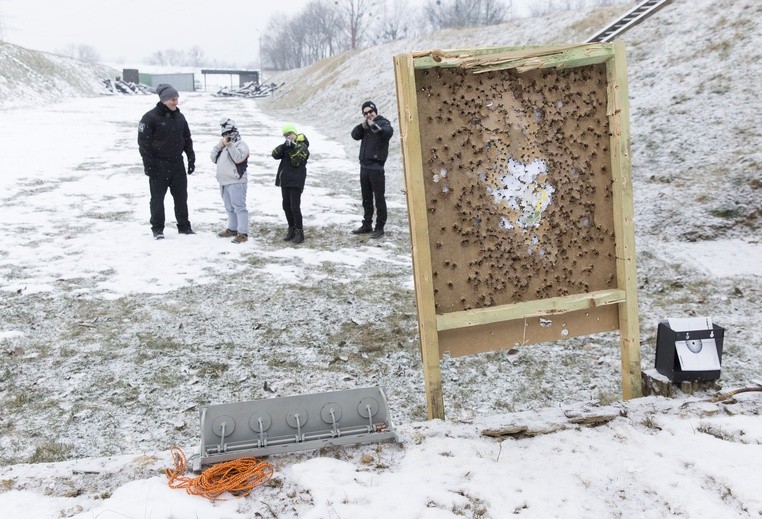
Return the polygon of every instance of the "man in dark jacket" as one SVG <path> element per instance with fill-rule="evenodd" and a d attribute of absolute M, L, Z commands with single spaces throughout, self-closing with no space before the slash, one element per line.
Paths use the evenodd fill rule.
<path fill-rule="evenodd" d="M 188 217 L 186 172 L 182 154 L 186 154 L 188 162 L 187 175 L 192 174 L 195 169 L 195 155 L 188 123 L 177 107 L 179 95 L 177 90 L 168 84 L 160 84 L 156 90 L 160 100 L 155 107 L 144 115 L 140 122 L 138 132 L 138 144 L 144 167 L 144 173 L 148 176 L 151 196 L 150 205 L 151 217 L 150 221 L 154 239 L 162 239 L 165 221 L 164 200 L 168 188 L 173 198 L 177 226 L 179 234 L 194 234 Z"/>
<path fill-rule="evenodd" d="M 352 129 L 351 135 L 353 139 L 361 141 L 359 156 L 360 167 L 360 181 L 364 214 L 362 226 L 352 231 L 353 234 L 361 234 L 370 233 L 370 237 L 374 239 L 381 238 L 384 234 L 384 228 L 387 218 L 387 209 L 385 199 L 385 178 L 384 165 L 388 155 L 389 141 L 394 133 L 389 121 L 377 113 L 376 105 L 371 101 L 367 101 L 362 104 L 363 122 Z M 374 200 L 376 209 L 376 224 L 374 229 L 372 225 L 374 206 Z"/>

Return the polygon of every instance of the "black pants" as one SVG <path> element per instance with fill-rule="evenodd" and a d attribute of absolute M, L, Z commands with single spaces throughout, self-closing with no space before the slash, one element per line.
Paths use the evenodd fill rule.
<path fill-rule="evenodd" d="M 165 224 L 165 215 L 164 200 L 168 189 L 174 201 L 174 210 L 178 231 L 183 231 L 191 228 L 187 204 L 187 180 L 184 162 L 166 162 L 162 161 L 156 164 L 156 172 L 149 179 L 150 192 L 151 196 L 150 205 L 151 217 L 150 221 L 152 230 L 157 231 L 163 231 Z"/>
<path fill-rule="evenodd" d="M 361 166 L 360 178 L 362 201 L 364 211 L 363 226 L 372 227 L 372 223 L 375 201 L 376 215 L 376 229 L 383 230 L 387 219 L 387 209 L 385 199 L 385 174 L 383 170 L 368 169 Z"/>
<path fill-rule="evenodd" d="M 303 222 L 301 208 L 301 196 L 303 189 L 296 187 L 281 187 L 282 197 L 282 205 L 289 227 L 300 229 L 303 228 Z"/>

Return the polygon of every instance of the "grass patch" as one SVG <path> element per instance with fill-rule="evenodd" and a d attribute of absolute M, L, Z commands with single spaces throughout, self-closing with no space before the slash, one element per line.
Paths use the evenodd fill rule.
<path fill-rule="evenodd" d="M 28 461 L 30 463 L 46 463 L 62 461 L 66 460 L 72 450 L 71 446 L 58 442 L 48 440 L 37 446 L 34 452 L 30 457 Z"/>
<path fill-rule="evenodd" d="M 224 373 L 228 371 L 230 367 L 227 363 L 214 361 L 209 361 L 201 364 L 196 370 L 196 374 L 201 377 L 207 377 L 210 379 L 216 379 L 221 378 Z"/>
<path fill-rule="evenodd" d="M 184 351 L 185 345 L 171 338 L 161 337 L 143 333 L 139 333 L 137 334 L 139 349 L 143 349 L 158 352 L 162 352 L 169 351 L 173 352 Z"/>
<path fill-rule="evenodd" d="M 15 393 L 10 396 L 10 398 L 4 400 L 3 407 L 6 412 L 20 409 L 26 407 L 30 402 L 29 392 L 24 391 L 23 392 Z"/>

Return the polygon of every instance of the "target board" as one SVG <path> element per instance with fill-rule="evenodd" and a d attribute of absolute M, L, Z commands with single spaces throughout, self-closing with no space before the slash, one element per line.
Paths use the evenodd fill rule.
<path fill-rule="evenodd" d="M 414 52 L 394 57 L 421 346 L 426 382 L 429 417 L 444 418 L 439 361 L 441 355 L 461 356 L 619 329 L 623 371 L 623 397 L 640 396 L 640 366 L 625 53 L 621 44 L 586 44 L 581 45 Z"/>

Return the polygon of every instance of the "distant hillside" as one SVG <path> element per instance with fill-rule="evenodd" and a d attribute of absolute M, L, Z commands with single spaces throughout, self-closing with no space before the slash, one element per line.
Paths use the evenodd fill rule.
<path fill-rule="evenodd" d="M 351 128 L 360 121 L 360 105 L 368 98 L 376 103 L 380 114 L 389 119 L 395 129 L 399 130 L 393 60 L 393 56 L 409 52 L 433 49 L 462 49 L 492 46 L 513 46 L 578 42 L 583 41 L 608 21 L 625 12 L 630 6 L 618 5 L 594 11 L 578 11 L 557 13 L 540 18 L 522 18 L 498 25 L 458 29 L 446 29 L 413 39 L 404 39 L 373 47 L 348 52 L 322 60 L 308 67 L 276 74 L 265 78 L 266 82 L 285 83 L 274 96 L 260 101 L 261 106 L 267 110 L 298 121 L 312 121 L 319 131 L 343 143 L 351 157 L 356 156 L 357 147 L 349 135 Z M 386 179 L 388 192 L 399 192 L 404 189 L 398 131 L 391 143 Z"/>
<path fill-rule="evenodd" d="M 637 231 L 666 240 L 682 239 L 687 241 L 754 236 L 762 222 L 762 150 L 759 122 L 762 109 L 758 85 L 762 72 L 762 3 L 757 0 L 676 0 L 622 36 L 627 48 L 631 120 L 633 173 L 636 184 Z M 441 31 L 413 40 L 398 41 L 329 58 L 302 69 L 277 74 L 266 80 L 284 84 L 273 97 L 262 101 L 262 107 L 298 121 L 313 121 L 319 131 L 343 142 L 353 155 L 357 148 L 349 136 L 350 128 L 360 120 L 360 104 L 366 99 L 375 100 L 380 112 L 398 128 L 395 84 L 392 57 L 397 54 L 438 48 L 447 49 L 582 42 L 632 6 L 628 4 L 588 11 L 580 10 L 557 13 L 543 17 L 518 19 L 496 26 Z M 398 134 L 388 164 L 387 189 L 402 190 L 402 170 Z"/>
<path fill-rule="evenodd" d="M 27 106 L 35 103 L 51 101 L 63 97 L 97 95 L 100 91 L 100 77 L 115 77 L 118 72 L 106 66 L 84 62 L 79 60 L 27 49 L 10 43 L 0 43 L 0 109 Z"/>

